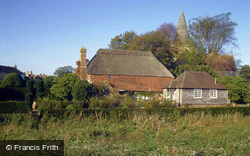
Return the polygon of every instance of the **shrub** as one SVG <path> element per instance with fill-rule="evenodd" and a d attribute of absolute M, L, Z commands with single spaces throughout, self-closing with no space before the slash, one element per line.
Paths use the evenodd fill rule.
<path fill-rule="evenodd" d="M 153 98 L 149 100 L 142 100 L 140 101 L 140 105 L 145 108 L 160 108 L 161 106 L 160 101 L 158 99 L 154 98 Z"/>
<path fill-rule="evenodd" d="M 122 105 L 123 105 L 122 108 L 135 108 L 135 103 L 132 97 L 127 94 L 126 95 L 124 101 Z"/>
<path fill-rule="evenodd" d="M 66 108 L 67 106 L 72 104 L 77 108 L 75 104 L 75 102 L 69 101 L 59 101 L 51 100 L 51 99 L 47 97 L 42 97 L 44 98 L 38 98 L 37 102 L 38 106 L 38 110 L 47 109 L 55 109 Z"/>
<path fill-rule="evenodd" d="M 16 73 L 13 73 L 9 74 L 5 77 L 1 83 L 1 87 L 23 87 L 24 81 L 21 77 L 21 76 Z"/>
<path fill-rule="evenodd" d="M 100 99 L 97 97 L 92 97 L 91 99 L 90 97 L 89 108 L 112 108 L 113 104 L 113 99 L 109 97 L 105 97 L 101 99 Z"/>
<path fill-rule="evenodd" d="M 164 100 L 164 102 L 163 100 L 160 107 L 163 108 L 171 108 L 176 106 L 176 103 L 173 101 L 168 100 Z"/>
<path fill-rule="evenodd" d="M 228 88 L 228 95 L 232 102 L 241 103 L 248 103 L 250 102 L 249 89 L 250 84 L 246 79 L 238 77 L 224 76 L 218 78 L 218 81 L 224 85 Z"/>

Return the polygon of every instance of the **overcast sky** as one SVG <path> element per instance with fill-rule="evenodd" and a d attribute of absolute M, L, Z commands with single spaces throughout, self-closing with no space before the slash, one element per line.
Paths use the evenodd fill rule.
<path fill-rule="evenodd" d="M 95 54 L 99 48 L 108 48 L 108 44 L 112 38 L 127 31 L 133 30 L 139 35 L 157 29 L 162 23 L 172 23 L 177 26 L 181 11 L 183 9 L 187 23 L 191 18 L 209 16 L 211 17 L 223 13 L 232 12 L 230 17 L 232 21 L 238 24 L 235 35 L 238 39 L 237 43 L 240 47 L 236 48 L 228 47 L 227 52 L 232 51 L 236 58 L 242 60 L 242 65 L 250 63 L 250 4 L 250 0 L 0 0 L 0 65 L 13 66 L 16 64 L 19 70 L 23 72 L 32 70 L 34 74 L 43 74 L 52 75 L 56 68 L 64 66 L 70 65 L 76 68 L 76 62 L 80 56 L 79 51 L 82 45 L 87 48 L 87 58 L 91 59 Z"/>

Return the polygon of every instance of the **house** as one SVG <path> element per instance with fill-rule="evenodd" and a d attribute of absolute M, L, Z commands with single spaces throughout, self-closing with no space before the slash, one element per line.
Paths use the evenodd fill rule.
<path fill-rule="evenodd" d="M 13 67 L 0 65 L 0 80 L 3 80 L 8 74 L 12 73 L 16 73 L 19 74 L 24 80 L 25 76 L 24 73 L 19 70 L 18 70 L 16 65 Z"/>
<path fill-rule="evenodd" d="M 211 58 L 211 62 L 210 63 L 210 59 L 208 55 L 206 55 L 204 63 L 206 65 L 210 65 L 213 70 L 217 71 L 220 76 L 225 76 L 227 75 L 232 76 L 236 76 L 237 74 L 237 67 L 236 67 L 233 55 L 216 55 Z"/>
<path fill-rule="evenodd" d="M 190 71 L 186 71 L 183 73 L 174 80 L 168 83 L 163 88 L 163 98 L 175 101 L 178 105 L 182 106 L 186 104 L 190 104 L 194 107 L 220 106 L 227 105 L 228 103 L 228 89 L 207 73 L 206 72 Z"/>
<path fill-rule="evenodd" d="M 156 57 L 150 52 L 140 51 L 123 50 L 103 49 L 99 49 L 94 57 L 90 60 L 88 64 L 86 62 L 86 48 L 81 48 L 80 69 L 80 78 L 85 79 L 89 82 L 94 84 L 102 82 L 108 82 L 112 88 L 116 90 L 121 94 L 128 92 L 157 92 L 162 94 L 162 88 L 166 82 L 169 82 L 175 78 L 164 65 L 160 63 Z"/>

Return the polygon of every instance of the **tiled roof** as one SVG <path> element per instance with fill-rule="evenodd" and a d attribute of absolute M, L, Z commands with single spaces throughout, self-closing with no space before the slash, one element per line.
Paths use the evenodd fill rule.
<path fill-rule="evenodd" d="M 211 62 L 211 67 L 213 70 L 220 71 L 235 71 L 237 70 L 233 56 L 234 55 L 216 55 L 212 57 Z M 208 55 L 206 55 L 205 60 L 205 64 L 209 65 L 210 60 Z"/>
<path fill-rule="evenodd" d="M 157 59 L 151 52 L 139 51 L 121 50 L 103 49 L 99 49 L 95 56 L 92 59 L 89 63 L 87 73 L 91 75 L 117 75 L 138 76 L 142 76 L 163 77 L 169 77 L 174 78 L 174 77 L 165 66 L 160 63 Z"/>
<path fill-rule="evenodd" d="M 152 77 L 138 76 L 134 76 L 116 75 L 90 75 L 92 83 L 104 82 L 106 81 L 114 88 L 118 90 L 134 91 L 153 92 L 161 92 L 163 91 L 162 87 L 167 83 L 174 79 L 173 78 L 165 77 Z"/>
<path fill-rule="evenodd" d="M 180 88 L 187 88 L 194 89 L 192 88 L 207 89 L 228 89 L 220 83 L 214 78 L 207 73 L 206 72 L 190 71 L 186 71 L 183 73 L 174 80 L 170 82 L 165 86 L 162 88 L 171 88 L 175 89 Z"/>

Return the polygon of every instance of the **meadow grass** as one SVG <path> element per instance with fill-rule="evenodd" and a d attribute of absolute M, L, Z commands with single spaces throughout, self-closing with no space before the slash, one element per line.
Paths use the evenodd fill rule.
<path fill-rule="evenodd" d="M 129 115 L 125 120 L 114 116 L 110 118 L 106 117 L 99 113 L 85 117 L 84 114 L 76 115 L 72 115 L 66 118 L 61 119 L 44 115 L 38 124 L 34 119 L 25 114 L 0 115 L 2 119 L 0 124 L 0 140 L 64 140 L 65 146 L 65 155 L 249 155 L 250 123 L 249 116 L 244 116 L 240 113 L 215 115 L 200 113 L 187 114 L 183 116 L 176 114 L 170 114 L 163 116 L 157 114 L 148 114 L 141 112 L 139 113 L 135 112 Z"/>

